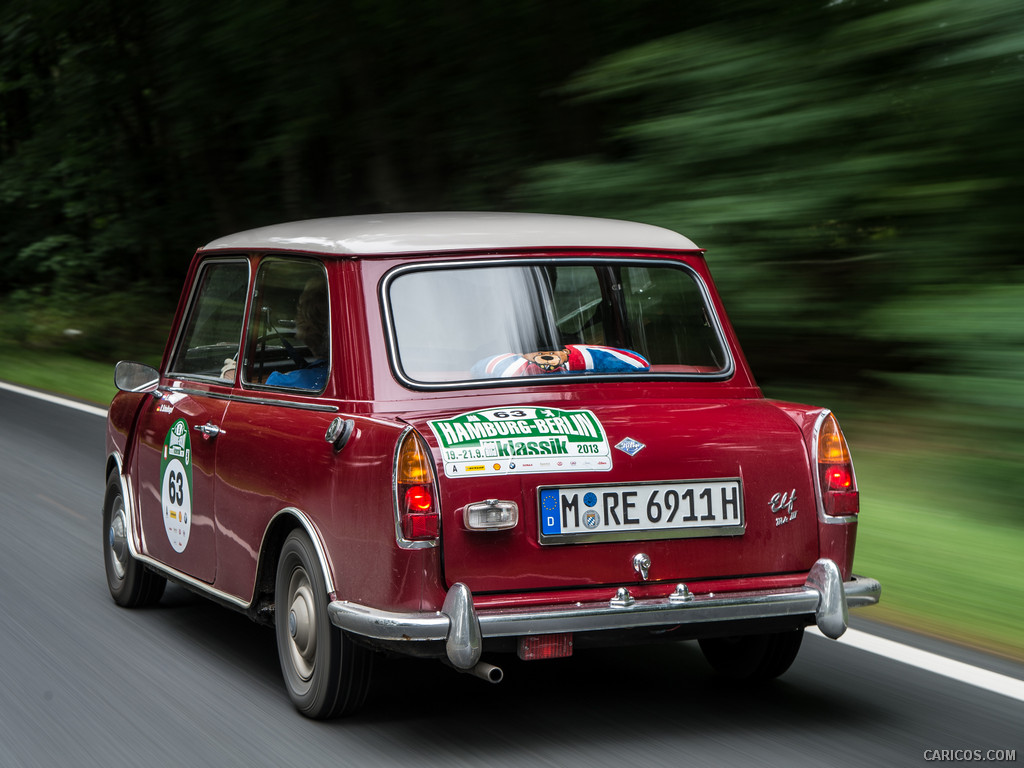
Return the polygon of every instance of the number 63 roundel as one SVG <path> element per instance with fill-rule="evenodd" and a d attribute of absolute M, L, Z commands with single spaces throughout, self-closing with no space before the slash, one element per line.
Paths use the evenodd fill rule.
<path fill-rule="evenodd" d="M 191 527 L 192 509 L 192 454 L 187 422 L 183 419 L 178 419 L 171 427 L 165 438 L 161 462 L 161 503 L 164 526 L 172 548 L 179 553 L 183 552 L 187 546 Z"/>

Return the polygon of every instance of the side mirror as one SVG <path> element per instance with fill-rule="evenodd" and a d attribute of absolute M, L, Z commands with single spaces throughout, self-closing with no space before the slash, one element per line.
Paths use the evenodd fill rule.
<path fill-rule="evenodd" d="M 156 391 L 159 383 L 159 373 L 155 368 L 141 363 L 130 361 L 119 361 L 115 367 L 114 382 L 118 389 L 125 392 L 148 393 Z"/>

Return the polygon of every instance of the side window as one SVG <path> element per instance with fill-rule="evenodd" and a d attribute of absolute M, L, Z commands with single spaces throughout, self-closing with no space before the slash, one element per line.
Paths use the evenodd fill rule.
<path fill-rule="evenodd" d="M 219 378 L 226 363 L 237 355 L 240 343 L 248 284 L 248 264 L 244 261 L 212 262 L 203 268 L 184 325 L 184 330 L 170 368 L 170 373 L 204 376 Z"/>
<path fill-rule="evenodd" d="M 256 276 L 256 287 L 247 338 L 243 380 L 246 384 L 320 391 L 325 387 L 329 370 L 330 339 L 328 290 L 325 270 L 319 262 L 302 259 L 289 260 L 272 258 L 262 261 Z"/>

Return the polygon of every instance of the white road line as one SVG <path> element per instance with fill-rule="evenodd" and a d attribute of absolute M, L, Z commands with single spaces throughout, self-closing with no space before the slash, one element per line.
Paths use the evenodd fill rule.
<path fill-rule="evenodd" d="M 29 389 L 5 382 L 0 381 L 0 389 L 2 389 L 71 408 L 87 413 L 103 417 L 107 417 L 107 410 L 102 408 Z"/>
<path fill-rule="evenodd" d="M 1024 702 L 1024 681 L 947 658 L 941 655 L 919 649 L 854 629 L 847 629 L 838 642 L 899 662 Z M 816 627 L 809 627 L 808 631 L 824 637 Z"/>
<path fill-rule="evenodd" d="M 871 653 L 1018 700 L 1024 702 L 1024 681 L 977 667 L 854 629 L 848 629 L 838 641 L 864 651 Z M 101 408 L 13 385 L 0 381 L 0 388 L 106 418 L 107 411 Z M 823 637 L 818 629 L 811 626 L 808 631 Z"/>

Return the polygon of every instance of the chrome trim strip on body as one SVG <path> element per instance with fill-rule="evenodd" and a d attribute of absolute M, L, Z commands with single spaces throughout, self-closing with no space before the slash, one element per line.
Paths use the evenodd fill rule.
<path fill-rule="evenodd" d="M 825 512 L 823 491 L 821 487 L 820 472 L 818 466 L 818 447 L 821 427 L 824 422 L 833 412 L 828 409 L 823 409 L 816 419 L 811 441 L 813 476 L 816 499 L 817 514 L 820 521 L 831 525 L 856 523 L 859 518 L 859 514 L 840 516 L 829 515 Z M 850 466 L 854 481 L 856 487 L 856 472 L 851 452 L 850 461 Z"/>
<path fill-rule="evenodd" d="M 603 252 L 590 257 L 576 256 L 566 257 L 558 256 L 541 257 L 525 255 L 521 258 L 511 257 L 500 262 L 472 257 L 465 260 L 426 261 L 398 266 L 388 271 L 381 279 L 378 296 L 390 368 L 395 378 L 406 388 L 416 391 L 453 391 L 478 388 L 525 386 L 539 382 L 565 384 L 588 382 L 668 380 L 666 381 L 726 381 L 735 374 L 736 364 L 708 286 L 695 269 L 677 258 L 652 259 L 633 256 L 623 258 Z M 663 373 L 655 372 L 619 373 L 564 373 L 552 378 L 522 376 L 509 378 L 463 380 L 440 382 L 424 382 L 409 378 L 402 368 L 390 304 L 389 291 L 391 283 L 398 277 L 409 272 L 480 268 L 502 268 L 522 266 L 583 265 L 592 266 L 601 262 L 619 266 L 639 266 L 650 267 L 654 264 L 687 272 L 696 284 L 703 300 L 706 314 L 725 357 L 721 370 L 707 373 Z"/>
<path fill-rule="evenodd" d="M 207 397 L 214 399 L 263 405 L 278 406 L 304 410 L 335 413 L 340 411 L 339 406 L 320 403 L 313 403 L 284 400 L 230 393 L 224 393 L 186 387 L 174 387 L 162 385 L 157 390 L 168 393 L 180 393 L 195 396 Z M 222 380 L 216 383 L 223 384 Z"/>
<path fill-rule="evenodd" d="M 881 588 L 877 580 L 855 576 L 848 582 L 834 581 L 839 569 L 832 560 L 820 559 L 813 567 L 804 586 L 771 590 L 748 591 L 720 594 L 693 595 L 687 600 L 672 599 L 668 592 L 664 597 L 636 599 L 621 608 L 611 601 L 592 602 L 539 607 L 475 609 L 468 588 L 461 584 L 453 585 L 457 596 L 446 600 L 442 611 L 402 613 L 386 611 L 346 601 L 334 601 L 327 607 L 332 623 L 339 628 L 357 635 L 389 641 L 446 641 L 449 654 L 452 648 L 460 649 L 458 657 L 449 659 L 460 668 L 466 668 L 479 660 L 473 658 L 474 632 L 479 631 L 481 638 L 623 629 L 807 615 L 811 615 L 824 634 L 835 639 L 846 629 L 846 608 L 876 604 L 880 598 Z"/>

